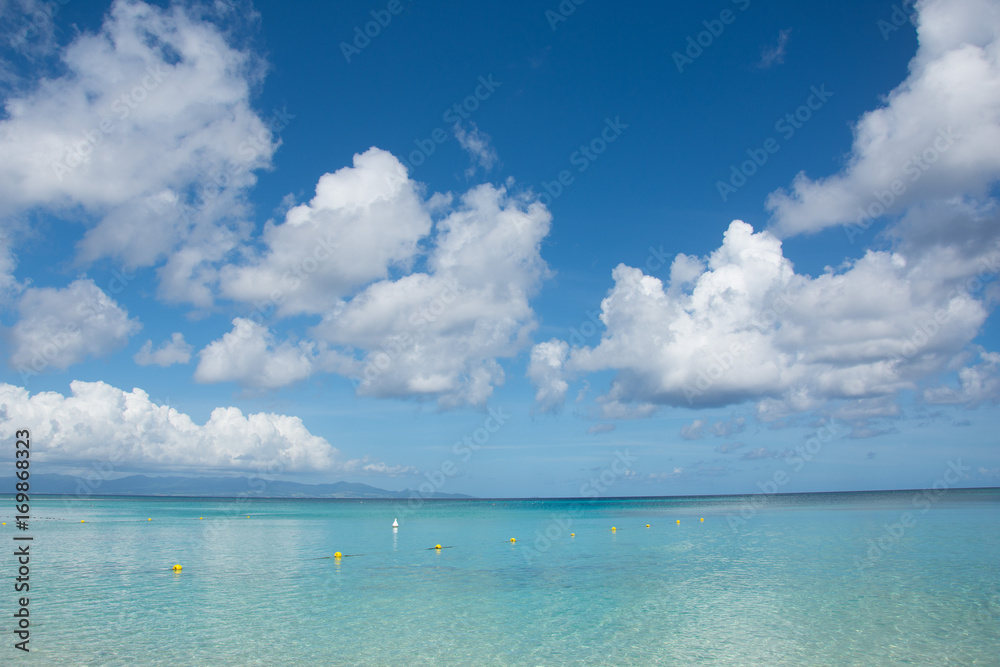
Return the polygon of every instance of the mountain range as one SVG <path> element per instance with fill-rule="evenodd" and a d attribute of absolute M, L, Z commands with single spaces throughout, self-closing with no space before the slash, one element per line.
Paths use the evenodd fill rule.
<path fill-rule="evenodd" d="M 113 479 L 90 479 L 58 474 L 33 474 L 30 478 L 30 491 L 38 494 L 75 495 L 172 496 L 207 497 L 235 497 L 240 496 L 286 498 L 381 498 L 393 499 L 417 497 L 436 499 L 455 499 L 472 498 L 467 495 L 436 492 L 426 494 L 410 489 L 391 491 L 359 483 L 339 482 L 320 484 L 309 484 L 274 480 L 268 481 L 243 477 L 154 477 L 143 475 L 135 475 Z M 16 477 L 0 477 L 0 493 L 11 494 L 15 492 Z"/>

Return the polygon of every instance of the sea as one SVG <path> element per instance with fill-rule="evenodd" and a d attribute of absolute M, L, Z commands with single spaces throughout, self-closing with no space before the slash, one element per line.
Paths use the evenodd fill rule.
<path fill-rule="evenodd" d="M 663 498 L 477 500 L 225 499 L 164 497 L 32 496 L 27 529 L 17 529 L 13 498 L 2 498 L 0 534 L 0 664 L 7 665 L 727 665 L 1000 665 L 1000 489 L 946 490 Z M 12 553 L 29 544 L 29 593 L 14 593 L 20 566 Z M 28 597 L 28 652 L 17 649 L 20 598 Z"/>

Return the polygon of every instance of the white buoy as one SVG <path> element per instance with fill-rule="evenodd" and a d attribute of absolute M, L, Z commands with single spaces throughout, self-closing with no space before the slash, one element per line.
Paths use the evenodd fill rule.
<path fill-rule="evenodd" d="M 398 528 L 398 523 L 396 519 L 394 517 L 394 520 L 392 526 L 394 528 Z"/>

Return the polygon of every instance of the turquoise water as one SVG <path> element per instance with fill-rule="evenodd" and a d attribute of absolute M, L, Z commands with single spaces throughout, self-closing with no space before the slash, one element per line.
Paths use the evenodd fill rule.
<path fill-rule="evenodd" d="M 413 509 L 398 501 L 106 498 L 31 498 L 31 654 L 13 649 L 13 586 L 0 585 L 1 664 L 63 665 L 1000 665 L 1000 490 L 951 491 L 933 496 L 912 492 L 778 496 L 572 501 L 424 501 Z M 12 500 L 0 507 L 3 582 L 14 576 L 13 540 Z"/>

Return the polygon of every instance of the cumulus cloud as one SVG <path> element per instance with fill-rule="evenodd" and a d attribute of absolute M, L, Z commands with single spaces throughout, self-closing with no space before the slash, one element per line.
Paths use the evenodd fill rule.
<path fill-rule="evenodd" d="M 587 429 L 587 434 L 598 434 L 611 432 L 615 430 L 616 426 L 614 423 L 600 423 L 592 426 Z"/>
<path fill-rule="evenodd" d="M 128 313 L 102 291 L 89 278 L 72 282 L 67 288 L 27 288 L 18 302 L 19 321 L 8 331 L 12 349 L 10 364 L 24 376 L 36 374 L 49 368 L 64 369 L 89 357 L 102 357 L 126 345 L 129 338 L 141 328 L 138 320 L 130 319 Z"/>
<path fill-rule="evenodd" d="M 891 397 L 949 369 L 979 331 L 988 313 L 985 304 L 973 296 L 969 282 L 949 273 L 935 273 L 943 265 L 933 260 L 910 262 L 899 253 L 870 251 L 862 257 L 814 278 L 796 273 L 776 237 L 735 220 L 724 235 L 722 246 L 702 261 L 679 255 L 666 282 L 621 264 L 612 273 L 615 284 L 601 304 L 600 320 L 605 328 L 597 345 L 572 347 L 537 367 L 532 379 L 541 390 L 580 375 L 605 370 L 618 371 L 608 391 L 599 401 L 602 408 L 625 412 L 630 407 L 648 415 L 657 404 L 696 408 L 756 401 L 758 418 L 771 421 L 804 411 L 817 410 L 832 402 L 849 405 L 852 400 L 859 420 L 863 401 L 870 415 L 891 413 Z M 688 427 L 688 437 L 699 436 L 707 424 L 702 420 Z M 736 432 L 743 424 L 719 425 L 718 435 Z M 559 341 L 549 341 L 548 349 L 559 349 Z"/>
<path fill-rule="evenodd" d="M 316 345 L 309 341 L 300 341 L 297 345 L 287 341 L 276 342 L 271 330 L 246 318 L 234 318 L 233 329 L 208 345 L 198 353 L 199 361 L 194 377 L 197 382 L 207 383 L 232 381 L 251 387 L 271 389 L 288 385 L 308 377 L 314 372 L 317 359 Z"/>
<path fill-rule="evenodd" d="M 350 295 L 360 286 L 387 277 L 391 267 L 409 268 L 418 250 L 418 242 L 431 231 L 431 215 L 418 192 L 418 185 L 407 177 L 405 167 L 390 153 L 373 147 L 364 153 L 355 155 L 353 165 L 322 176 L 318 181 L 313 199 L 309 203 L 290 208 L 281 224 L 268 224 L 259 240 L 265 249 L 242 264 L 226 266 L 221 273 L 221 290 L 227 297 L 246 302 L 272 300 L 277 292 L 279 315 L 328 313 L 340 298 Z"/>
<path fill-rule="evenodd" d="M 201 382 L 231 381 L 257 388 L 279 388 L 318 373 L 337 373 L 351 378 L 362 395 L 428 397 L 446 407 L 484 403 L 505 376 L 498 360 L 513 357 L 530 346 L 536 318 L 529 302 L 548 271 L 539 251 L 551 219 L 545 207 L 527 198 L 508 194 L 505 187 L 481 186 L 459 196 L 426 194 L 394 156 L 375 147 L 356 155 L 352 165 L 319 177 L 312 200 L 293 207 L 254 236 L 246 198 L 259 170 L 270 167 L 280 131 L 296 117 L 284 107 L 262 114 L 251 108 L 251 92 L 263 80 L 264 63 L 238 41 L 240 21 L 230 3 L 163 7 L 134 0 L 115 0 L 99 29 L 75 34 L 63 47 L 48 39 L 57 67 L 39 81 L 21 81 L 6 98 L 0 126 L 0 218 L 9 233 L 20 231 L 16 223 L 40 212 L 85 226 L 75 259 L 81 265 L 109 257 L 129 269 L 154 267 L 160 300 L 193 305 L 205 314 L 223 298 L 268 314 L 268 327 L 247 316 L 199 352 L 195 379 Z M 0 252 L 0 292 L 23 301 L 25 318 L 10 330 L 18 364 L 34 359 L 29 336 L 59 333 L 60 343 L 47 364 L 58 368 L 120 346 L 134 330 L 88 320 L 86 334 L 67 332 L 58 316 L 42 327 L 32 315 L 33 292 L 20 295 L 11 254 Z M 137 364 L 187 363 L 192 351 L 181 339 L 154 348 L 152 339 L 134 357 Z M 463 147 L 487 170 L 497 160 L 487 135 L 471 124 L 456 129 Z M 305 315 L 317 318 L 310 330 L 280 329 L 279 320 Z"/>
<path fill-rule="evenodd" d="M 277 143 L 274 131 L 284 120 L 260 118 L 250 107 L 251 89 L 262 77 L 263 65 L 248 52 L 231 46 L 218 28 L 176 3 L 166 9 L 131 0 L 116 0 L 98 31 L 80 33 L 58 53 L 60 75 L 43 79 L 4 102 L 5 117 L 0 124 L 0 218 L 39 208 L 70 218 L 93 221 L 79 245 L 79 261 L 88 262 L 104 257 L 116 258 L 133 267 L 154 265 L 181 247 L 211 248 L 217 227 L 239 228 L 245 205 L 243 193 L 257 181 L 253 171 L 268 166 Z M 176 280 L 163 296 L 183 302 L 198 285 Z M 239 19 L 221 3 L 211 11 L 229 12 L 227 20 Z M 189 277 L 204 278 L 191 270 Z"/>
<path fill-rule="evenodd" d="M 927 403 L 938 404 L 961 404 L 971 408 L 986 403 L 997 404 L 1000 400 L 1000 353 L 990 352 L 980 348 L 979 352 L 980 362 L 963 368 L 958 373 L 958 387 L 937 387 L 925 389 L 923 397 Z"/>
<path fill-rule="evenodd" d="M 151 402 L 147 393 L 137 388 L 128 392 L 101 382 L 73 381 L 70 396 L 52 392 L 42 392 L 31 395 L 25 388 L 0 383 L 0 434 L 6 439 L 13 438 L 13 429 L 29 428 L 33 437 L 32 457 L 44 464 L 71 464 L 83 461 L 107 461 L 122 466 L 155 466 L 159 469 L 265 471 L 402 474 L 413 470 L 368 459 L 347 459 L 326 440 L 310 433 L 299 418 L 271 413 L 244 414 L 235 407 L 215 408 L 205 424 L 198 425 L 187 415 L 167 406 Z"/>
<path fill-rule="evenodd" d="M 899 213 L 920 200 L 986 195 L 1000 173 L 1000 69 L 1000 6 L 989 0 L 926 0 L 916 4 L 919 46 L 906 79 L 889 94 L 882 106 L 863 115 L 854 129 L 854 142 L 846 166 L 837 174 L 815 180 L 800 172 L 789 191 L 779 190 L 768 196 L 767 207 L 772 213 L 772 229 L 781 236 L 813 232 L 832 225 L 851 223 L 858 234 L 883 214 Z"/>
<path fill-rule="evenodd" d="M 313 200 L 290 209 L 281 224 L 268 223 L 254 248 L 244 245 L 242 260 L 218 267 L 221 291 L 230 298 L 255 305 L 259 312 L 277 321 L 299 315 L 318 315 L 321 319 L 298 340 L 280 341 L 270 329 L 245 317 L 236 319 L 233 330 L 202 350 L 195 378 L 202 382 L 233 381 L 256 388 L 278 388 L 321 372 L 348 376 L 359 395 L 436 399 L 442 407 L 483 404 L 505 377 L 499 359 L 513 357 L 530 346 L 536 319 L 529 301 L 550 271 L 540 255 L 541 242 L 548 232 L 552 216 L 544 206 L 525 195 L 510 195 L 505 186 L 479 185 L 458 196 L 437 193 L 425 199 L 422 186 L 409 178 L 403 165 L 393 155 L 374 147 L 354 157 L 353 165 L 320 177 Z"/>
<path fill-rule="evenodd" d="M 154 351 L 152 340 L 148 340 L 133 358 L 136 363 L 143 366 L 153 364 L 165 367 L 175 364 L 185 364 L 189 362 L 192 350 L 192 346 L 185 341 L 182 333 L 174 332 L 170 341 L 166 341 Z"/>
<path fill-rule="evenodd" d="M 432 247 L 426 261 L 427 271 L 413 272 L 398 279 L 377 281 L 349 300 L 342 301 L 311 331 L 316 339 L 354 354 L 356 363 L 350 375 L 361 395 L 435 398 L 444 407 L 484 404 L 496 385 L 504 383 L 504 373 L 496 359 L 513 356 L 530 345 L 530 334 L 537 324 L 529 300 L 549 270 L 540 255 L 540 243 L 548 232 L 551 217 L 546 208 L 537 202 L 509 195 L 503 187 L 480 185 L 466 192 L 444 218 L 438 221 Z"/>

